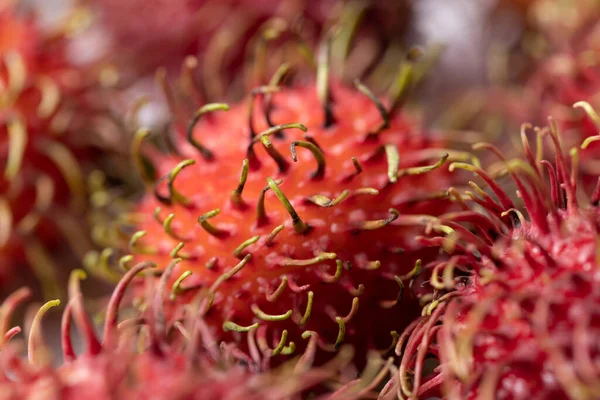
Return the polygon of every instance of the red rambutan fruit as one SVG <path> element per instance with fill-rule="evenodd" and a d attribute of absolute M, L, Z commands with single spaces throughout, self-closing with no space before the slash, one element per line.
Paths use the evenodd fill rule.
<path fill-rule="evenodd" d="M 389 382 L 380 398 L 395 398 L 396 392 L 411 399 L 443 394 L 447 399 L 594 399 L 600 397 L 600 377 L 596 360 L 600 356 L 598 315 L 600 302 L 600 271 L 598 245 L 600 236 L 599 189 L 595 190 L 588 205 L 577 194 L 577 148 L 571 151 L 571 163 L 564 157 L 556 122 L 550 119 L 550 129 L 538 131 L 538 148 L 534 155 L 525 133 L 521 135 L 527 160 L 506 160 L 493 145 L 479 143 L 475 148 L 490 150 L 500 158 L 502 166 L 493 174 L 471 164 L 453 163 L 449 169 L 467 169 L 482 178 L 489 192 L 472 182 L 473 192 L 466 192 L 466 196 L 453 189 L 455 199 L 464 209 L 454 220 L 438 221 L 448 227 L 445 237 L 425 237 L 419 240 L 433 246 L 443 245 L 450 255 L 447 259 L 437 260 L 426 266 L 421 280 L 412 283 L 424 293 L 423 317 L 412 324 L 401 337 L 395 350 L 403 356 L 397 376 Z M 528 216 L 523 215 L 495 178 L 507 174 L 511 176 Z M 556 150 L 555 164 L 542 159 L 543 136 L 549 136 Z M 425 373 L 425 364 L 429 358 L 435 368 Z M 467 201 L 475 202 L 475 207 L 468 207 Z"/>
<path fill-rule="evenodd" d="M 69 63 L 66 49 L 68 40 L 65 32 L 45 32 L 33 17 L 19 13 L 16 6 L 4 4 L 0 8 L 0 288 L 11 277 L 18 273 L 18 266 L 29 264 L 50 291 L 53 273 L 47 266 L 51 259 L 44 249 L 47 245 L 58 245 L 66 236 L 71 244 L 81 244 L 82 234 L 68 234 L 78 227 L 74 220 L 75 214 L 79 217 L 86 205 L 84 171 L 81 161 L 90 159 L 89 144 L 100 142 L 92 137 L 89 117 L 94 112 L 89 104 L 90 80 L 85 70 L 79 70 Z M 90 246 L 80 249 L 84 253 Z M 61 230 L 66 235 L 58 235 Z"/>
<path fill-rule="evenodd" d="M 309 332 L 318 332 L 322 349 L 334 351 L 345 341 L 358 349 L 385 348 L 418 312 L 408 295 L 401 301 L 406 277 L 414 274 L 418 259 L 426 260 L 436 255 L 415 242 L 414 236 L 418 231 L 410 214 L 440 214 L 448 210 L 447 192 L 430 193 L 449 186 L 449 174 L 438 169 L 449 159 L 464 159 L 465 153 L 443 149 L 447 140 L 424 130 L 399 109 L 404 100 L 408 74 L 419 74 L 405 62 L 385 104 L 358 80 L 353 89 L 340 82 L 329 82 L 327 43 L 319 49 L 318 81 L 307 79 L 289 87 L 279 86 L 286 67 L 282 67 L 268 85 L 255 88 L 243 103 L 232 106 L 212 103 L 199 108 L 188 123 L 185 119 L 186 106 L 176 101 L 175 90 L 162 81 L 174 116 L 174 155 L 138 151 L 146 131 L 140 129 L 133 144 L 134 161 L 151 189 L 130 214 L 116 222 L 127 225 L 119 230 L 129 241 L 128 255 L 121 257 L 120 265 L 126 268 L 131 260 L 149 260 L 164 268 L 177 258 L 171 284 L 173 305 L 188 302 L 197 295 L 204 297 L 206 321 L 215 337 L 239 342 L 254 326 L 269 339 L 260 345 L 277 353 L 291 352 L 288 341 L 299 347 Z M 113 250 L 92 257 L 105 267 Z M 122 238 L 106 246 L 123 249 Z M 154 183 L 149 170 L 160 177 Z"/>
<path fill-rule="evenodd" d="M 86 398 L 95 399 L 228 399 L 299 399 L 317 384 L 326 384 L 329 392 L 314 398 L 329 399 L 359 399 L 370 394 L 387 374 L 390 364 L 373 358 L 373 375 L 342 384 L 341 372 L 351 359 L 353 350 L 347 346 L 341 349 L 336 357 L 321 367 L 312 367 L 316 346 L 316 336 L 302 356 L 276 369 L 269 368 L 270 353 L 258 354 L 257 336 L 248 337 L 253 352 L 245 354 L 233 345 L 225 343 L 218 344 L 211 336 L 204 322 L 192 304 L 186 306 L 182 319 L 168 321 L 163 312 L 163 293 L 159 291 L 151 295 L 150 306 L 143 312 L 118 323 L 120 304 L 128 284 L 135 275 L 150 267 L 150 263 L 141 263 L 131 268 L 116 287 L 106 308 L 103 341 L 99 341 L 85 312 L 78 281 L 86 276 L 82 270 L 72 271 L 69 287 L 69 301 L 63 313 L 61 330 L 63 361 L 59 366 L 53 366 L 50 351 L 44 342 L 41 321 L 45 313 L 61 302 L 57 300 L 48 301 L 34 315 L 28 333 L 26 360 L 22 356 L 16 339 L 10 340 L 22 330 L 19 326 L 8 329 L 13 312 L 30 294 L 26 287 L 16 291 L 3 302 L 0 323 L 1 335 L 0 348 L 0 392 L 3 399 L 58 399 L 65 400 Z M 80 331 L 84 344 L 83 352 L 77 355 L 72 341 L 72 320 Z"/>

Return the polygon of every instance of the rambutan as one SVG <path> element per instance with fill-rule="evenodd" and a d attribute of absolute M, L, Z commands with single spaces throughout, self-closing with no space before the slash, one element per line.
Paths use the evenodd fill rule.
<path fill-rule="evenodd" d="M 52 268 L 47 268 L 50 258 L 43 249 L 49 245 L 58 245 L 65 236 L 56 234 L 61 230 L 71 239 L 69 243 L 81 245 L 81 233 L 71 234 L 78 226 L 73 216 L 80 216 L 87 203 L 84 170 L 79 162 L 90 158 L 89 144 L 99 145 L 100 139 L 90 137 L 93 125 L 88 117 L 94 113 L 87 97 L 91 84 L 85 70 L 78 70 L 69 61 L 67 54 L 67 38 L 65 32 L 48 32 L 41 29 L 35 18 L 19 13 L 16 6 L 4 4 L 0 8 L 0 260 L 0 287 L 18 272 L 17 266 L 29 264 L 37 276 L 46 284 L 45 289 L 49 290 L 53 275 Z M 89 246 L 79 250 L 86 252 Z"/>
<path fill-rule="evenodd" d="M 413 399 L 442 392 L 449 399 L 497 398 L 502 399 L 591 399 L 600 397 L 600 379 L 596 360 L 600 354 L 597 337 L 600 332 L 597 322 L 600 299 L 598 244 L 600 228 L 598 209 L 600 189 L 596 189 L 588 205 L 577 197 L 577 149 L 571 149 L 571 167 L 564 156 L 556 122 L 550 119 L 550 129 L 538 130 L 538 148 L 534 156 L 524 131 L 521 136 L 527 160 L 506 160 L 494 146 L 480 143 L 474 148 L 490 150 L 500 158 L 502 166 L 493 175 L 476 166 L 463 163 L 450 164 L 450 169 L 467 169 L 482 178 L 489 190 L 489 194 L 474 182 L 470 183 L 474 190 L 461 195 L 456 189 L 449 190 L 464 209 L 455 220 L 464 222 L 460 225 L 441 220 L 437 223 L 449 226 L 445 237 L 426 237 L 419 239 L 425 244 L 444 247 L 449 253 L 449 258 L 435 261 L 425 267 L 423 278 L 412 283 L 423 293 L 423 317 L 412 324 L 401 337 L 396 348 L 402 359 L 397 376 L 389 382 L 381 397 L 394 399 L 397 394 Z M 504 174 L 510 174 L 527 213 L 526 218 L 495 179 Z M 543 136 L 550 136 L 557 152 L 554 165 L 543 159 Z M 438 366 L 432 371 L 424 372 L 427 359 Z M 473 209 L 466 204 L 472 200 L 476 205 Z"/>
<path fill-rule="evenodd" d="M 442 189 L 449 186 L 449 174 L 439 169 L 448 159 L 465 160 L 465 152 L 445 150 L 445 138 L 423 130 L 401 110 L 411 77 L 420 73 L 405 61 L 386 101 L 381 101 L 359 80 L 353 88 L 329 79 L 329 48 L 326 39 L 318 52 L 317 81 L 307 76 L 288 87 L 281 86 L 289 67 L 282 65 L 268 85 L 253 89 L 245 102 L 232 106 L 216 102 L 202 106 L 186 121 L 187 103 L 180 102 L 177 90 L 161 79 L 174 116 L 172 142 L 176 151 L 171 155 L 139 149 L 148 131 L 140 129 L 132 146 L 134 162 L 150 189 L 130 214 L 122 214 L 117 223 L 121 237 L 106 242 L 107 250 L 89 258 L 105 270 L 115 249 L 123 249 L 123 235 L 129 245 L 119 263 L 125 270 L 131 261 L 149 260 L 164 268 L 177 259 L 170 282 L 172 305 L 186 303 L 199 294 L 204 298 L 205 319 L 216 338 L 241 342 L 245 333 L 257 327 L 268 339 L 260 345 L 277 353 L 290 354 L 310 332 L 317 332 L 323 350 L 334 351 L 346 342 L 356 346 L 364 363 L 365 348 L 386 349 L 418 311 L 409 296 L 404 296 L 404 280 L 413 275 L 420 264 L 436 255 L 413 240 L 421 228 L 414 227 L 412 214 L 440 214 L 448 210 L 447 193 Z M 177 87 L 184 93 L 193 92 L 193 87 Z"/>
<path fill-rule="evenodd" d="M 369 376 L 343 383 L 341 373 L 351 359 L 352 349 L 346 346 L 328 363 L 320 367 L 312 367 L 317 337 L 312 338 L 306 352 L 299 358 L 276 369 L 269 368 L 270 353 L 259 353 L 255 335 L 249 337 L 252 352 L 246 355 L 234 345 L 216 342 L 209 333 L 206 325 L 192 304 L 186 306 L 181 319 L 169 321 L 163 313 L 163 295 L 160 291 L 152 294 L 149 309 L 118 323 L 120 303 L 128 284 L 135 275 L 151 266 L 149 262 L 133 266 L 115 288 L 105 312 L 104 338 L 99 341 L 85 312 L 79 282 L 86 274 L 81 270 L 73 270 L 69 285 L 69 301 L 63 313 L 61 332 L 64 362 L 57 367 L 52 366 L 51 354 L 44 341 L 40 322 L 46 312 L 59 304 L 58 300 L 49 301 L 36 312 L 30 324 L 27 343 L 27 360 L 21 357 L 17 339 L 11 339 L 20 333 L 21 327 L 8 328 L 15 309 L 30 295 L 28 289 L 23 288 L 15 292 L 4 301 L 0 320 L 1 336 L 0 392 L 3 399 L 119 399 L 274 399 L 300 399 L 318 384 L 322 384 L 320 399 L 358 399 L 372 394 L 374 389 L 388 373 L 390 364 L 374 358 Z M 77 326 L 84 340 L 84 351 L 77 355 L 72 340 L 72 319 Z"/>
<path fill-rule="evenodd" d="M 110 42 L 107 46 L 106 60 L 114 64 L 125 83 L 153 73 L 158 67 L 164 67 L 170 72 L 176 72 L 189 55 L 201 67 L 196 69 L 194 79 L 202 80 L 202 91 L 206 99 L 222 98 L 225 94 L 244 95 L 243 88 L 256 85 L 253 74 L 256 55 L 255 48 L 259 51 L 267 45 L 289 55 L 291 46 L 312 47 L 324 31 L 331 27 L 334 21 L 344 23 L 344 34 L 335 40 L 345 41 L 358 32 L 363 39 L 360 53 L 363 57 L 367 46 L 383 55 L 390 43 L 398 41 L 405 32 L 410 15 L 408 2 L 395 0 L 342 2 L 338 0 L 263 0 L 259 1 L 237 0 L 155 0 L 151 1 L 129 0 L 94 0 L 87 3 L 96 17 L 98 24 Z M 283 37 L 296 39 L 292 41 L 285 40 L 286 46 L 279 46 Z"/>

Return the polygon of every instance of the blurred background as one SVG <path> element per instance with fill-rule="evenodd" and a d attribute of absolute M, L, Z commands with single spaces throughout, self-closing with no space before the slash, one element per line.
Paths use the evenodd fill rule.
<path fill-rule="evenodd" d="M 526 26 L 528 5 L 534 2 L 527 0 L 374 0 L 374 4 L 389 4 L 388 8 L 394 10 L 393 14 L 387 15 L 388 35 L 406 45 L 443 45 L 444 49 L 436 63 L 434 71 L 428 78 L 423 93 L 427 96 L 430 113 L 434 114 L 444 109 L 444 105 L 456 100 L 457 95 L 474 88 L 485 87 L 493 77 L 492 67 L 494 52 L 506 51 L 518 45 Z M 92 60 L 111 48 L 111 29 L 100 24 L 85 33 L 73 47 L 71 55 L 84 63 Z M 78 3 L 74 0 L 22 0 L 25 6 L 38 12 L 44 25 L 50 27 L 63 22 Z M 97 14 L 89 17 L 102 21 L 103 17 L 123 12 L 123 19 L 127 20 L 125 9 L 119 10 L 119 0 L 84 1 L 94 8 L 95 2 Z M 334 2 L 313 2 L 324 3 L 323 8 L 333 7 Z M 125 35 L 133 35 L 136 28 L 132 27 Z M 103 16 L 103 5 L 110 10 Z M 312 1 L 307 1 L 309 8 Z M 179 3 L 190 3 L 184 0 Z"/>

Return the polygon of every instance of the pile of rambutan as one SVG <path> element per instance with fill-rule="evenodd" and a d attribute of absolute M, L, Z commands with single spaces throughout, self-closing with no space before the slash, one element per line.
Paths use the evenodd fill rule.
<path fill-rule="evenodd" d="M 0 8 L 0 162 L 4 172 L 0 185 L 0 267 L 13 270 L 26 257 L 42 279 L 58 271 L 50 263 L 63 234 L 76 244 L 87 235 L 74 229 L 76 218 L 91 224 L 95 248 L 71 266 L 60 323 L 52 323 L 53 308 L 61 306 L 60 293 L 18 313 L 33 292 L 25 286 L 4 297 L 0 307 L 0 399 L 412 399 L 599 399 L 600 395 L 600 180 L 592 182 L 594 148 L 600 124 L 592 94 L 593 23 L 583 16 L 600 15 L 600 6 L 592 1 L 560 6 L 547 1 L 517 2 L 534 15 L 558 51 L 582 53 L 574 58 L 586 64 L 572 82 L 535 73 L 521 89 L 530 103 L 511 118 L 521 123 L 521 152 L 509 153 L 505 142 L 488 143 L 485 134 L 430 128 L 421 104 L 410 101 L 432 63 L 432 51 L 399 47 L 389 29 L 396 19 L 393 2 L 281 1 L 122 1 L 97 0 L 76 4 L 108 36 L 111 50 L 94 65 L 75 64 L 67 55 L 72 34 L 44 35 L 36 20 L 21 16 L 14 5 Z M 101 107 L 114 114 L 120 157 L 127 152 L 131 166 L 96 164 L 97 171 L 78 165 L 98 160 L 98 151 L 89 151 Z M 144 97 L 133 102 L 133 110 L 120 109 L 132 88 L 156 69 L 156 85 L 170 114 L 166 124 L 144 125 L 153 110 Z M 95 298 L 80 287 L 88 274 L 114 285 L 110 296 Z M 570 10 L 568 20 L 538 10 Z M 567 66 L 541 57 L 535 65 Z M 60 341 L 61 355 L 46 344 Z"/>

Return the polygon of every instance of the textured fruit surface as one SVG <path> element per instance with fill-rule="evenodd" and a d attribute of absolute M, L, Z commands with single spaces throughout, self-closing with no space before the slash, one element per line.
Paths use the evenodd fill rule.
<path fill-rule="evenodd" d="M 527 160 L 503 160 L 499 175 L 509 173 L 518 189 L 527 217 L 517 210 L 513 201 L 488 172 L 467 164 L 453 164 L 450 168 L 463 168 L 473 171 L 485 181 L 490 190 L 490 195 L 476 187 L 476 195 L 468 191 L 463 197 L 456 192 L 455 198 L 465 209 L 462 220 L 475 229 L 471 232 L 458 225 L 444 237 L 423 238 L 424 243 L 441 244 L 451 253 L 448 259 L 431 263 L 421 285 L 430 289 L 423 317 L 407 330 L 396 350 L 404 352 L 398 375 L 387 388 L 398 387 L 408 396 L 443 388 L 445 396 L 450 399 L 481 398 L 522 399 L 531 398 L 590 399 L 599 397 L 600 381 L 594 361 L 600 353 L 597 341 L 591 338 L 598 336 L 599 268 L 598 259 L 599 215 L 597 210 L 599 191 L 594 192 L 589 206 L 575 196 L 577 185 L 576 161 L 570 169 L 561 147 L 556 123 L 551 119 L 549 136 L 556 150 L 555 164 L 542 160 L 542 155 L 534 156 L 524 132 L 522 138 Z M 423 365 L 427 357 L 437 359 L 439 364 L 432 374 L 424 375 Z M 466 204 L 470 199 L 483 207 L 483 212 L 475 212 Z M 492 145 L 481 144 L 475 147 L 491 150 L 501 157 Z M 576 150 L 571 160 L 578 159 Z"/>
<path fill-rule="evenodd" d="M 65 400 L 86 398 L 102 400 L 115 399 L 246 399 L 303 399 L 315 385 L 326 382 L 329 389 L 315 398 L 324 399 L 358 399 L 370 394 L 387 372 L 386 366 L 376 360 L 375 371 L 381 373 L 381 377 L 354 380 L 346 383 L 341 374 L 351 358 L 352 350 L 345 346 L 333 360 L 320 367 L 312 367 L 316 345 L 314 339 L 308 350 L 300 358 L 276 369 L 269 368 L 269 354 L 244 354 L 234 345 L 223 343 L 219 346 L 207 331 L 205 323 L 196 314 L 192 306 L 187 308 L 188 313 L 178 320 L 164 319 L 161 291 L 152 295 L 151 306 L 146 310 L 118 324 L 120 303 L 128 282 L 137 274 L 151 265 L 145 263 L 134 266 L 117 285 L 105 310 L 104 341 L 99 342 L 84 310 L 78 281 L 86 275 L 80 270 L 73 271 L 69 285 L 70 299 L 63 313 L 61 332 L 64 361 L 57 367 L 52 366 L 50 349 L 46 346 L 41 326 L 42 318 L 53 307 L 59 305 L 60 301 L 52 300 L 43 305 L 31 320 L 27 340 L 27 357 L 22 357 L 18 339 L 21 327 L 10 328 L 11 317 L 19 305 L 29 297 L 30 292 L 26 287 L 16 291 L 4 301 L 0 320 L 2 360 L 0 367 L 0 387 L 3 399 L 61 399 Z M 84 343 L 83 351 L 78 355 L 74 350 L 72 321 L 78 328 Z"/>
<path fill-rule="evenodd" d="M 510 268 L 522 270 L 519 275 L 531 275 L 520 279 L 509 274 L 497 273 L 498 280 L 483 285 L 481 290 L 454 302 L 447 309 L 443 327 L 438 337 L 442 362 L 447 362 L 448 373 L 458 376 L 463 385 L 451 388 L 452 383 L 447 383 L 449 398 L 475 398 L 492 395 L 502 399 L 550 398 L 563 399 L 596 399 L 600 390 L 598 375 L 592 363 L 600 353 L 596 338 L 600 332 L 596 322 L 600 300 L 598 267 L 595 262 L 596 254 L 595 244 L 585 243 L 585 239 L 573 234 L 572 239 L 579 240 L 583 247 L 577 249 L 578 258 L 547 273 L 537 274 L 533 271 L 538 267 L 517 256 L 505 264 Z M 585 260 L 584 254 L 592 260 Z M 598 237 L 594 232 L 593 241 Z"/>
<path fill-rule="evenodd" d="M 449 158 L 441 140 L 429 135 L 397 110 L 389 120 L 385 106 L 378 107 L 365 93 L 338 83 L 331 85 L 329 126 L 324 127 L 325 113 L 314 84 L 282 88 L 272 95 L 271 102 L 256 102 L 252 125 L 256 135 L 252 136 L 248 122 L 248 101 L 225 110 L 223 105 L 211 105 L 192 131 L 191 141 L 178 140 L 178 156 L 147 155 L 161 176 L 133 213 L 134 229 L 129 250 L 137 260 L 154 260 L 162 269 L 176 257 L 182 258 L 173 273 L 174 289 L 175 303 L 188 302 L 199 293 L 208 299 L 206 319 L 216 337 L 242 339 L 240 334 L 254 325 L 267 336 L 266 346 L 281 352 L 280 340 L 288 340 L 300 347 L 302 331 L 317 331 L 324 349 L 333 350 L 346 341 L 363 348 L 387 349 L 394 338 L 389 333 L 403 328 L 417 310 L 408 294 L 402 299 L 404 276 L 413 270 L 417 259 L 434 256 L 415 242 L 414 217 L 404 214 L 440 213 L 448 208 L 444 193 L 431 193 L 448 185 L 448 174 L 437 169 Z M 267 117 L 276 128 L 267 126 L 260 104 L 268 107 Z M 451 152 L 452 158 L 464 156 L 459 152 Z M 385 120 L 388 125 L 376 133 Z"/>

